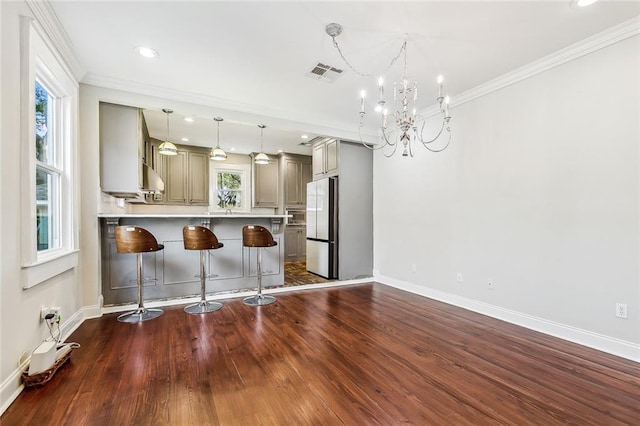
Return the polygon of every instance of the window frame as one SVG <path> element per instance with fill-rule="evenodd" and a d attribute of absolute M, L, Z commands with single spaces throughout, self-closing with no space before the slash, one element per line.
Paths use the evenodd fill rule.
<path fill-rule="evenodd" d="M 24 237 L 21 241 L 22 288 L 28 289 L 77 266 L 79 233 L 78 226 L 79 209 L 77 200 L 78 184 L 75 178 L 78 169 L 76 152 L 78 128 L 78 83 L 39 25 L 31 17 L 21 17 L 21 133 L 20 137 L 21 151 L 21 230 Z M 55 219 L 58 232 L 58 245 L 45 250 L 38 250 L 37 217 L 36 171 L 39 167 L 49 172 L 60 173 L 55 208 Z M 35 80 L 51 95 L 53 113 L 52 136 L 55 146 L 52 161 L 46 163 L 38 160 L 36 154 L 35 127 Z"/>
<path fill-rule="evenodd" d="M 218 188 L 217 184 L 218 178 L 218 174 L 224 172 L 239 173 L 242 175 L 241 188 L 240 190 L 242 194 L 241 203 L 241 208 L 229 208 L 227 209 L 233 212 L 246 213 L 251 211 L 250 185 L 251 179 L 251 166 L 248 164 L 230 164 L 222 163 L 211 160 L 210 187 L 210 211 L 217 212 L 226 212 L 227 208 L 222 208 L 218 206 Z"/>

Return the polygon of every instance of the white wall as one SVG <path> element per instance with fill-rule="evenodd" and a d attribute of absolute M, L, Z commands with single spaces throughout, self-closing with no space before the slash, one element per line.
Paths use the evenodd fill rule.
<path fill-rule="evenodd" d="M 463 300 L 566 326 L 630 343 L 637 349 L 640 342 L 639 205 L 640 40 L 637 35 L 620 42 L 451 109 L 454 138 L 449 149 L 437 155 L 417 146 L 415 158 L 374 156 L 374 270 L 383 281 L 431 291 L 446 298 Z M 629 317 L 626 321 L 614 316 L 616 302 L 628 303 Z M 487 278 L 493 278 L 495 290 L 488 290 Z M 456 282 L 456 273 L 463 273 L 463 283 Z M 411 273 L 410 264 L 417 264 L 417 273 Z"/>
<path fill-rule="evenodd" d="M 23 290 L 20 255 L 20 242 L 23 236 L 21 227 L 30 225 L 24 223 L 20 208 L 21 154 L 20 121 L 20 46 L 19 15 L 32 16 L 31 12 L 24 2 L 1 2 L 1 81 L 2 91 L 0 111 L 2 149 L 0 159 L 0 198 L 1 202 L 0 229 L 1 240 L 0 249 L 1 268 L 0 283 L 0 413 L 20 385 L 18 361 L 22 353 L 37 346 L 48 334 L 47 326 L 39 321 L 41 305 L 60 306 L 63 323 L 81 310 L 82 287 L 75 268 L 27 290 Z"/>

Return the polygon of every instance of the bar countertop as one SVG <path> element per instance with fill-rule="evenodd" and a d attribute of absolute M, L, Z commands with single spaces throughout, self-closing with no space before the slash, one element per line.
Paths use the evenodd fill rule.
<path fill-rule="evenodd" d="M 219 213 L 182 214 L 168 213 L 97 213 L 98 218 L 217 218 L 240 219 L 245 218 L 249 219 L 256 218 L 265 218 L 269 219 L 282 218 L 288 218 L 292 217 L 291 215 L 281 214 L 262 214 L 240 213 L 231 214 Z"/>

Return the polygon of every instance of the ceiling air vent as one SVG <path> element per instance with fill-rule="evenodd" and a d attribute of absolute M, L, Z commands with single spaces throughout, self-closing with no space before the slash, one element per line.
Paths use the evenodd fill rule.
<path fill-rule="evenodd" d="M 332 83 L 338 79 L 343 72 L 343 70 L 318 62 L 309 72 L 307 75 L 309 77 L 321 81 Z"/>

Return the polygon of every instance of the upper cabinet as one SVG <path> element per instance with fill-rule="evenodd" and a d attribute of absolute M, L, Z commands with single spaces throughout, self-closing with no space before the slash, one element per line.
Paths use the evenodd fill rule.
<path fill-rule="evenodd" d="M 269 155 L 269 164 L 255 164 L 254 160 L 256 153 L 251 155 L 253 181 L 252 190 L 252 207 L 258 207 L 277 208 L 279 199 L 279 181 L 278 164 L 277 159 Z"/>
<path fill-rule="evenodd" d="M 164 183 L 160 178 L 147 164 L 144 160 L 145 146 L 148 139 L 148 135 L 142 111 L 138 108 L 101 102 L 99 106 L 100 158 L 100 186 L 102 191 L 116 197 L 133 198 L 144 192 L 159 192 L 164 191 Z"/>
<path fill-rule="evenodd" d="M 327 139 L 313 144 L 312 149 L 313 175 L 313 180 L 334 176 L 338 175 L 339 165 L 339 141 L 336 139 Z"/>
<path fill-rule="evenodd" d="M 191 146 L 177 145 L 178 154 L 174 156 L 161 155 L 158 151 L 161 141 L 152 140 L 147 150 L 150 164 L 163 179 L 166 185 L 165 194 L 152 194 L 147 197 L 147 201 L 158 203 L 184 205 L 208 205 L 209 199 L 209 149 Z"/>
<path fill-rule="evenodd" d="M 198 152 L 192 151 L 188 152 L 188 174 L 187 185 L 189 204 L 208 205 L 209 203 L 209 154 L 210 150 L 208 148 L 207 150 Z"/>
<path fill-rule="evenodd" d="M 312 180 L 312 170 L 311 157 L 307 156 L 294 155 L 290 154 L 283 154 L 280 159 L 281 163 L 281 170 L 283 178 L 284 196 L 284 208 L 299 207 L 304 207 L 306 204 L 306 184 Z"/>

